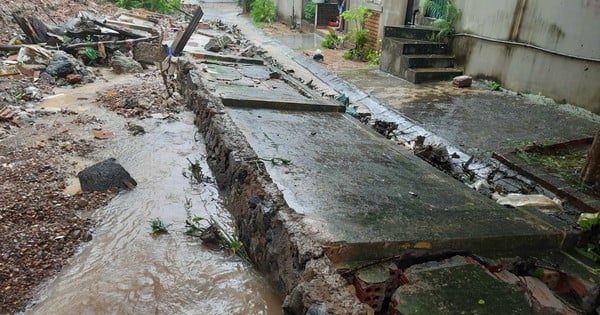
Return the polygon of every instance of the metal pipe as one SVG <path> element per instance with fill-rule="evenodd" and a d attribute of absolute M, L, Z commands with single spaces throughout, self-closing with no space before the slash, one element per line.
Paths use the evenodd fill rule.
<path fill-rule="evenodd" d="M 492 42 L 505 44 L 518 46 L 530 48 L 542 51 L 551 54 L 577 60 L 600 63 L 600 59 L 580 56 L 568 54 L 549 49 L 541 47 L 531 44 L 512 41 L 502 40 L 478 35 L 466 33 L 458 33 L 453 36 L 457 37 L 460 36 L 466 37 L 470 37 L 487 41 Z"/>

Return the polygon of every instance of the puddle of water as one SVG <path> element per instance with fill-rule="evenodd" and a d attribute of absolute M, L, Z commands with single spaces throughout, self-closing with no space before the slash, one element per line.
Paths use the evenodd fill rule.
<path fill-rule="evenodd" d="M 127 83 L 136 78 L 132 75 L 119 75 L 115 74 L 109 69 L 101 69 L 95 83 L 80 86 L 73 88 L 71 86 L 55 89 L 55 94 L 44 98 L 40 103 L 36 105 L 37 109 L 45 111 L 56 112 L 66 109 L 78 112 L 85 112 L 96 107 L 94 104 L 97 92 L 113 86 L 117 84 L 123 84 Z"/>
<path fill-rule="evenodd" d="M 302 50 L 310 49 L 321 48 L 321 43 L 323 42 L 324 38 L 314 33 L 310 33 L 306 34 L 300 34 L 281 36 L 276 37 L 278 41 L 292 49 L 304 49 Z"/>
<path fill-rule="evenodd" d="M 149 119 L 141 121 L 148 134 L 115 144 L 109 155 L 94 157 L 95 161 L 114 156 L 131 174 L 139 184 L 134 190 L 120 194 L 106 207 L 98 211 L 97 215 L 101 221 L 93 239 L 45 290 L 39 302 L 28 311 L 32 314 L 149 314 L 281 314 L 281 301 L 265 280 L 250 267 L 237 258 L 220 251 L 212 251 L 203 246 L 199 239 L 184 235 L 186 214 L 184 204 L 186 198 L 192 199 L 192 213 L 204 217 L 212 216 L 222 222 L 232 222 L 221 205 L 216 186 L 211 184 L 192 185 L 182 174 L 189 165 L 186 159 L 202 161 L 203 174 L 211 175 L 204 159 L 204 144 L 194 141 L 195 128 L 192 113 L 183 113 L 181 121 L 169 122 Z M 159 216 L 169 227 L 170 233 L 157 237 L 151 236 L 149 220 Z"/>

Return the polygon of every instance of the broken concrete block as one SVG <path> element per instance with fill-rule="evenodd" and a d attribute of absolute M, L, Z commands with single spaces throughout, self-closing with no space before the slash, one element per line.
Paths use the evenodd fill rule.
<path fill-rule="evenodd" d="M 467 75 L 462 75 L 453 78 L 453 85 L 458 87 L 461 88 L 466 87 L 470 87 L 472 83 L 472 77 Z"/>
<path fill-rule="evenodd" d="M 406 274 L 410 283 L 400 286 L 392 295 L 389 314 L 527 314 L 531 313 L 529 304 L 521 287 L 502 282 L 496 278 L 480 265 L 468 263 L 449 267 L 442 265 L 431 264 L 430 268 L 419 267 Z M 457 261 L 453 263 L 461 263 Z"/>
<path fill-rule="evenodd" d="M 214 52 L 218 52 L 225 48 L 225 47 L 230 44 L 234 42 L 233 38 L 228 35 L 222 35 L 224 36 L 219 36 L 211 38 L 207 44 L 204 47 L 206 50 Z"/>
<path fill-rule="evenodd" d="M 153 64 L 156 62 L 162 62 L 167 56 L 167 54 L 164 46 L 160 44 L 144 42 L 139 42 L 134 45 L 133 50 L 133 58 L 137 61 L 141 63 L 148 64 Z"/>
<path fill-rule="evenodd" d="M 138 184 L 120 164 L 119 165 L 113 157 L 108 159 L 93 165 L 83 170 L 77 174 L 81 185 L 82 191 L 86 192 L 93 191 L 106 191 L 113 188 L 122 189 L 132 189 Z"/>
<path fill-rule="evenodd" d="M 118 51 L 116 51 L 113 56 L 111 60 L 110 64 L 115 72 L 120 74 L 121 73 L 137 73 L 143 71 L 141 64 L 132 58 L 128 57 L 124 55 Z"/>
<path fill-rule="evenodd" d="M 525 285 L 528 292 L 528 297 L 530 298 L 536 314 L 566 314 L 569 308 L 557 298 L 544 282 L 534 277 L 527 276 L 525 277 L 521 277 L 521 282 Z"/>
<path fill-rule="evenodd" d="M 364 269 L 357 272 L 354 277 L 353 284 L 356 290 L 356 294 L 359 300 L 373 308 L 376 312 L 380 312 L 385 298 L 390 296 L 399 285 L 398 281 L 402 273 L 400 269 L 393 263 L 375 265 Z"/>

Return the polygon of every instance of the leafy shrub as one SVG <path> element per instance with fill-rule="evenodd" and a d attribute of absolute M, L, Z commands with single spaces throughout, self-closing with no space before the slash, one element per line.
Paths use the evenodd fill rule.
<path fill-rule="evenodd" d="M 309 1 L 305 8 L 304 13 L 304 18 L 309 21 L 313 21 L 315 17 L 316 9 L 316 5 L 314 2 L 310 1 Z"/>
<path fill-rule="evenodd" d="M 182 4 L 181 0 L 117 0 L 116 2 L 117 6 L 122 7 L 127 9 L 136 8 L 141 8 L 162 13 L 171 13 L 181 9 Z"/>
<path fill-rule="evenodd" d="M 369 30 L 365 28 L 365 21 L 371 14 L 370 9 L 364 6 L 361 6 L 356 8 L 348 10 L 342 13 L 342 17 L 349 22 L 353 22 L 354 27 L 349 32 L 348 36 L 355 46 L 354 48 L 349 51 L 351 57 L 346 59 L 360 60 L 365 61 L 368 51 L 365 46 L 367 45 L 369 40 L 368 34 Z"/>
<path fill-rule="evenodd" d="M 254 23 L 260 24 L 263 23 L 271 23 L 275 21 L 277 17 L 277 10 L 275 5 L 273 1 L 269 0 L 254 0 L 249 7 L 251 7 L 250 14 Z"/>
<path fill-rule="evenodd" d="M 380 63 L 380 51 L 370 49 L 367 54 L 366 59 L 369 65 L 379 65 Z"/>
<path fill-rule="evenodd" d="M 433 39 L 437 41 L 443 41 L 454 34 L 455 30 L 454 26 L 460 18 L 462 14 L 460 10 L 457 8 L 452 0 L 425 0 L 420 3 L 421 9 L 425 16 L 433 17 L 437 19 L 433 22 L 433 26 L 439 29 L 438 33 L 434 35 Z"/>
<path fill-rule="evenodd" d="M 321 44 L 322 48 L 335 49 L 340 48 L 342 44 L 342 39 L 335 31 L 330 29 L 328 34 L 326 35 L 325 39 Z"/>

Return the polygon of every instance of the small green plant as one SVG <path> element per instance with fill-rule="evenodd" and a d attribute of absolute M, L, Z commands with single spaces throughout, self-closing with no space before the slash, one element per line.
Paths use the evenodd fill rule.
<path fill-rule="evenodd" d="M 354 55 L 351 51 L 347 51 L 342 54 L 342 57 L 347 60 L 351 60 L 354 59 Z"/>
<path fill-rule="evenodd" d="M 492 81 L 490 86 L 490 90 L 493 91 L 500 91 L 501 87 L 500 83 L 493 81 Z"/>
<path fill-rule="evenodd" d="M 379 65 L 380 63 L 380 51 L 371 49 L 371 50 L 368 51 L 366 58 L 369 65 Z"/>
<path fill-rule="evenodd" d="M 203 179 L 203 175 L 199 160 L 195 160 L 193 163 L 188 157 L 187 160 L 189 163 L 188 169 L 190 172 L 192 177 L 197 183 L 201 183 Z"/>
<path fill-rule="evenodd" d="M 163 221 L 159 218 L 158 217 L 151 220 L 150 219 L 151 233 L 154 235 L 167 234 L 168 232 L 167 225 L 165 225 Z"/>
<path fill-rule="evenodd" d="M 463 13 L 457 8 L 452 0 L 425 0 L 420 2 L 420 10 L 427 16 L 437 19 L 433 22 L 433 26 L 440 30 L 433 37 L 434 40 L 439 41 L 445 41 L 455 33 L 455 25 Z"/>
<path fill-rule="evenodd" d="M 330 29 L 328 34 L 325 36 L 325 40 L 321 43 L 322 48 L 335 49 L 340 48 L 342 43 L 342 39 L 336 32 L 336 31 Z"/>
<path fill-rule="evenodd" d="M 258 24 L 267 23 L 269 24 L 275 21 L 277 17 L 277 8 L 272 0 L 254 0 L 251 4 L 250 16 L 251 16 L 254 23 Z"/>
<path fill-rule="evenodd" d="M 312 1 L 309 1 L 306 6 L 304 10 L 304 18 L 309 21 L 313 21 L 315 17 L 316 8 L 316 4 Z"/>
<path fill-rule="evenodd" d="M 372 13 L 368 7 L 364 6 L 360 6 L 346 11 L 341 14 L 343 18 L 354 26 L 349 32 L 348 37 L 354 44 L 354 48 L 350 49 L 350 58 L 343 57 L 347 59 L 366 61 L 368 50 L 365 48 L 369 41 L 368 35 L 369 31 L 365 27 L 366 20 Z"/>

